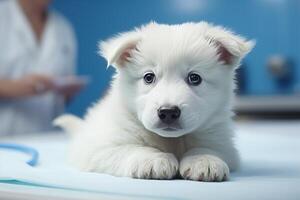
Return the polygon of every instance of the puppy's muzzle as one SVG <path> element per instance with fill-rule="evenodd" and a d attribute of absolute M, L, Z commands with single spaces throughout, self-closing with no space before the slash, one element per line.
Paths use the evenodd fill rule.
<path fill-rule="evenodd" d="M 179 119 L 181 112 L 181 110 L 177 107 L 179 106 L 161 106 L 157 111 L 158 116 L 163 123 L 167 124 L 171 124 L 175 122 L 175 121 Z"/>

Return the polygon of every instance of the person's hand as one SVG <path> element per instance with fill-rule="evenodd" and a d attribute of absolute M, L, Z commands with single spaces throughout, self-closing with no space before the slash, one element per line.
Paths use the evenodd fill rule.
<path fill-rule="evenodd" d="M 42 94 L 49 91 L 49 90 L 53 90 L 54 86 L 52 78 L 48 76 L 44 75 L 32 74 L 34 75 L 28 75 L 20 79 L 16 80 L 15 81 L 15 89 L 16 97 L 27 97 Z"/>
<path fill-rule="evenodd" d="M 56 87 L 55 90 L 57 92 L 60 94 L 61 94 L 67 97 L 71 97 L 78 93 L 82 88 L 83 86 L 85 86 L 80 83 L 71 83 L 73 84 L 69 84 L 65 86 Z"/>
<path fill-rule="evenodd" d="M 54 85 L 55 85 L 54 91 L 66 97 L 67 102 L 68 101 L 74 96 L 88 83 L 89 79 L 86 77 L 67 76 L 63 77 L 56 77 L 54 81 Z"/>

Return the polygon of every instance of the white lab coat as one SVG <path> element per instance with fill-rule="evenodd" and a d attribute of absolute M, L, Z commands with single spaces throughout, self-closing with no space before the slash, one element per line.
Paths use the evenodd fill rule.
<path fill-rule="evenodd" d="M 38 42 L 27 19 L 16 0 L 0 0 L 0 79 L 17 79 L 25 75 L 34 73 L 39 74 L 43 74 L 55 76 L 63 76 L 73 74 L 75 65 L 76 55 L 76 42 L 71 25 L 62 16 L 55 12 L 50 12 L 41 41 Z M 45 131 L 53 128 L 51 124 L 52 120 L 64 110 L 64 101 L 63 97 L 50 91 L 49 93 L 24 99 L 16 100 L 0 100 L 0 135 L 20 133 L 29 133 Z"/>

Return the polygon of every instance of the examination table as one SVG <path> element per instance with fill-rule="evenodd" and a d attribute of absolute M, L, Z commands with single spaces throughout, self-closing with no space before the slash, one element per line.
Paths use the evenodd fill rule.
<path fill-rule="evenodd" d="M 207 200 L 214 199 L 231 200 L 235 199 L 250 200 L 267 199 L 274 200 L 288 199 L 300 200 L 300 121 L 240 121 L 236 123 L 236 143 L 242 158 L 242 165 L 240 170 L 231 174 L 230 180 L 226 182 L 213 183 L 179 180 L 143 180 L 115 177 L 103 174 L 80 172 L 67 166 L 65 162 L 68 138 L 64 133 L 35 134 L 28 136 L 13 136 L 0 138 L 0 142 L 23 144 L 37 149 L 39 153 L 39 162 L 34 168 L 26 163 L 28 156 L 19 152 L 0 149 L 0 200 L 19 199 L 25 200 L 30 199 L 41 199 L 46 200 L 55 199 L 59 200 L 64 199 L 68 200 L 87 199 L 152 199 L 156 200 L 173 199 L 186 199 Z"/>

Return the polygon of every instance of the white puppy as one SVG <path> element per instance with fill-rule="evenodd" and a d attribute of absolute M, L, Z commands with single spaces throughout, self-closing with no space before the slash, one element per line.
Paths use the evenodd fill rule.
<path fill-rule="evenodd" d="M 178 25 L 169 25 L 152 23 L 132 31 L 120 34 L 106 41 L 100 43 L 100 53 L 116 70 L 109 92 L 101 101 L 89 109 L 83 120 L 68 115 L 58 118 L 55 123 L 70 132 L 75 132 L 71 146 L 70 162 L 82 170 L 138 178 L 163 179 L 170 179 L 178 175 L 186 179 L 204 181 L 219 181 L 226 180 L 229 176 L 229 171 L 237 168 L 239 164 L 239 157 L 232 140 L 233 135 L 231 106 L 234 90 L 234 72 L 243 57 L 250 51 L 254 44 L 221 27 L 204 22 L 198 23 L 186 23 Z"/>

